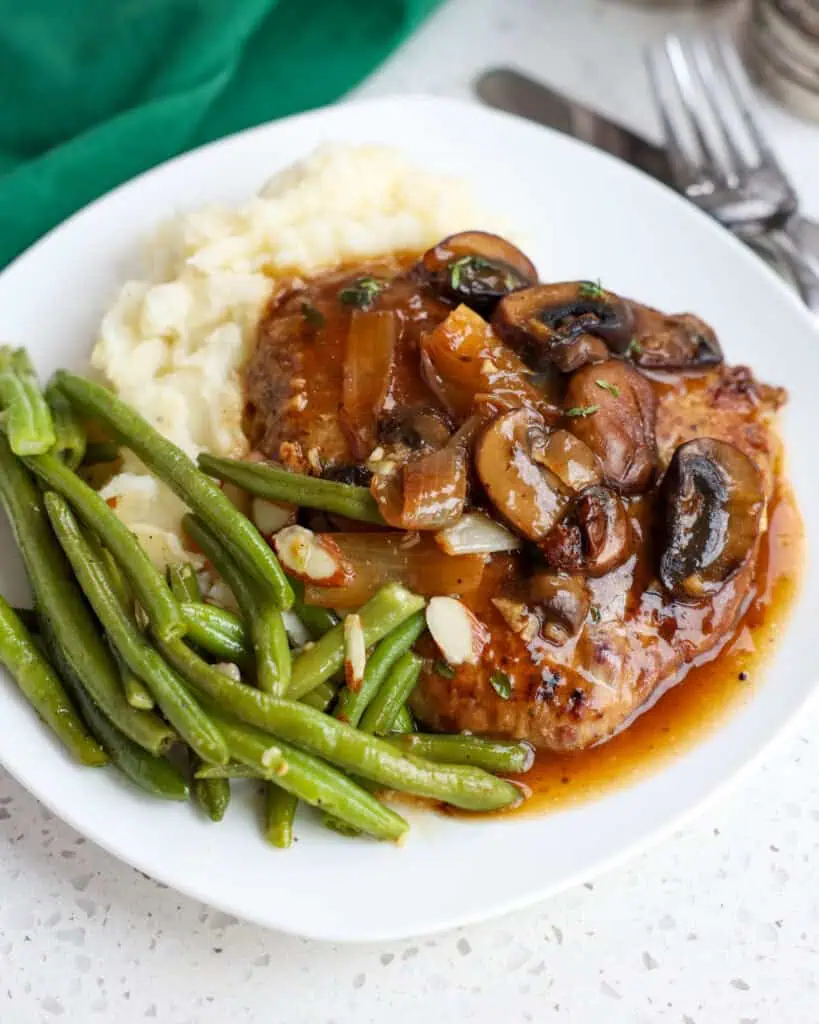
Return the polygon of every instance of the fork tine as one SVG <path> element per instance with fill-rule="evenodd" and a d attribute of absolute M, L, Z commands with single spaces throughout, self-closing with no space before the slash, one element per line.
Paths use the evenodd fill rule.
<path fill-rule="evenodd" d="M 676 36 L 668 36 L 665 41 L 664 48 L 672 74 L 672 78 L 685 115 L 686 120 L 700 150 L 700 168 L 706 171 L 720 181 L 725 180 L 719 156 L 705 132 L 698 110 L 698 92 L 687 57 L 680 38 Z"/>
<path fill-rule="evenodd" d="M 663 96 L 660 71 L 658 67 L 658 51 L 652 48 L 647 48 L 644 55 L 649 84 L 661 124 L 669 160 L 678 180 L 678 187 L 684 187 L 695 183 L 696 178 L 694 166 L 687 151 L 683 137 L 675 125 Z"/>
<path fill-rule="evenodd" d="M 712 127 L 718 138 L 727 158 L 729 187 L 739 184 L 741 173 L 749 168 L 748 161 L 735 140 L 733 130 L 727 121 L 721 104 L 717 96 L 724 96 L 727 90 L 721 82 L 721 76 L 708 46 L 702 42 L 693 43 L 689 41 L 685 45 L 690 67 L 699 87 L 699 92 L 711 115 Z M 729 95 L 734 98 L 733 89 Z"/>
<path fill-rule="evenodd" d="M 750 81 L 743 67 L 734 44 L 721 33 L 714 36 L 713 52 L 723 72 L 731 94 L 738 108 L 745 130 L 757 151 L 758 163 L 765 163 L 783 173 L 773 151 L 753 114 L 750 104 L 752 89 Z"/>

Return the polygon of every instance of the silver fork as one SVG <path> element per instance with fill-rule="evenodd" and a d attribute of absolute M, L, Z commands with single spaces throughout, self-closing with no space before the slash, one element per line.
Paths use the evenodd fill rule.
<path fill-rule="evenodd" d="M 788 269 L 806 305 L 819 313 L 819 278 L 801 251 L 790 226 L 798 209 L 798 197 L 762 131 L 752 109 L 752 90 L 734 46 L 720 35 L 692 41 L 669 35 L 662 43 L 646 52 L 650 84 L 666 138 L 667 151 L 676 187 L 692 201 L 745 240 L 773 253 Z"/>

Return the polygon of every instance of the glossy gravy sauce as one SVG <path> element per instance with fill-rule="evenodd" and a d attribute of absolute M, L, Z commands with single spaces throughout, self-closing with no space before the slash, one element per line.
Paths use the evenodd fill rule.
<path fill-rule="evenodd" d="M 782 630 L 798 588 L 803 542 L 801 519 L 783 473 L 778 473 L 775 495 L 768 508 L 768 530 L 759 549 L 755 593 L 730 640 L 715 657 L 712 652 L 680 676 L 672 676 L 612 739 L 592 748 L 565 754 L 540 752 L 532 769 L 522 779 L 532 796 L 511 813 L 546 812 L 596 797 L 658 768 L 665 761 L 684 752 L 752 696 L 764 676 L 764 664 Z M 343 268 L 309 281 L 298 281 L 275 296 L 260 324 L 260 345 L 245 374 L 247 405 L 245 426 L 255 449 L 295 470 L 307 473 L 354 461 L 337 418 L 350 311 L 338 299 L 340 288 L 352 285 L 362 273 L 394 279 L 415 260 L 405 254 L 357 268 Z M 400 319 L 402 339 L 389 404 L 400 409 L 430 398 L 417 364 L 419 337 L 446 317 L 450 307 L 420 292 L 413 280 L 401 280 L 377 300 L 377 309 L 392 309 Z M 515 592 L 516 580 L 497 580 L 489 596 Z M 694 389 L 705 386 L 695 378 L 676 380 L 668 387 Z M 480 607 L 483 622 L 493 614 L 505 639 L 508 631 L 493 609 Z M 310 465 L 310 443 L 322 454 L 322 466 Z M 305 402 L 293 402 L 293 386 L 305 388 Z"/>
<path fill-rule="evenodd" d="M 616 788 L 624 786 L 657 769 L 664 762 L 685 752 L 723 721 L 728 714 L 750 701 L 759 685 L 775 685 L 775 679 L 766 678 L 766 661 L 774 650 L 798 593 L 804 543 L 802 521 L 793 495 L 787 484 L 780 483 L 769 509 L 769 529 L 759 550 L 756 593 L 731 640 L 717 657 L 691 668 L 681 681 L 662 690 L 651 706 L 643 708 L 628 726 L 607 742 L 585 750 L 561 755 L 545 752 L 539 754 L 532 769 L 522 779 L 533 795 L 511 814 L 550 811 L 596 798 Z"/>

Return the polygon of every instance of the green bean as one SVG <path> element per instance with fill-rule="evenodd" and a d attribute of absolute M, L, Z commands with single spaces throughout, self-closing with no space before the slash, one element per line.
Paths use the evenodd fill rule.
<path fill-rule="evenodd" d="M 197 604 L 203 601 L 198 578 L 195 568 L 189 562 L 180 562 L 168 566 L 167 572 L 169 585 L 174 596 L 179 603 L 190 603 Z"/>
<path fill-rule="evenodd" d="M 112 441 L 101 441 L 99 442 L 87 442 L 83 462 L 83 466 L 91 466 L 106 463 L 112 463 L 120 460 L 120 450 L 118 444 Z"/>
<path fill-rule="evenodd" d="M 417 684 L 423 662 L 421 658 L 409 651 L 402 655 L 376 694 L 360 721 L 359 728 L 364 732 L 383 736 L 390 732 L 396 716 Z"/>
<path fill-rule="evenodd" d="M 38 616 L 35 610 L 30 608 L 17 607 L 13 607 L 14 614 L 19 618 L 26 630 L 34 634 L 39 633 L 40 625 Z"/>
<path fill-rule="evenodd" d="M 87 692 L 118 729 L 136 743 L 153 754 L 162 754 L 176 738 L 174 732 L 156 716 L 130 707 L 124 697 L 116 665 L 108 648 L 101 638 L 61 550 L 54 537 L 43 507 L 42 496 L 20 461 L 13 456 L 5 438 L 0 433 L 0 494 L 25 564 L 34 595 L 40 629 L 52 653 L 52 658 L 60 675 L 67 684 L 73 683 Z"/>
<path fill-rule="evenodd" d="M 194 799 L 212 821 L 218 822 L 223 819 L 230 802 L 231 792 L 229 779 L 212 777 L 208 778 L 201 777 L 197 771 L 195 775 L 192 788 Z"/>
<path fill-rule="evenodd" d="M 179 734 L 203 760 L 224 763 L 227 759 L 227 749 L 218 729 L 192 697 L 182 681 L 140 632 L 133 617 L 126 612 L 111 586 L 104 567 L 98 560 L 83 534 L 67 503 L 60 495 L 50 491 L 45 494 L 46 509 L 55 532 L 71 564 L 81 588 L 109 637 L 111 643 L 130 670 L 146 684 L 166 718 Z"/>
<path fill-rule="evenodd" d="M 233 613 L 221 608 L 205 604 L 184 603 L 179 606 L 187 628 L 186 639 L 202 650 L 222 661 L 229 661 L 244 667 L 249 660 L 249 644 L 244 623 Z"/>
<path fill-rule="evenodd" d="M 12 350 L 8 345 L 0 348 L 0 405 L 5 411 L 5 428 L 12 451 L 19 456 L 47 452 L 55 443 L 56 437 L 52 417 L 47 403 L 40 390 L 36 375 L 26 352 L 22 349 Z"/>
<path fill-rule="evenodd" d="M 357 726 L 372 699 L 379 690 L 395 665 L 404 654 L 411 649 L 426 627 L 425 617 L 423 611 L 419 611 L 412 615 L 385 636 L 367 661 L 360 689 L 355 691 L 346 686 L 341 690 L 335 716 L 353 726 Z"/>
<path fill-rule="evenodd" d="M 392 724 L 391 734 L 400 734 L 411 733 L 415 731 L 415 723 L 411 713 L 405 704 L 398 712 Z"/>
<path fill-rule="evenodd" d="M 69 502 L 88 528 L 95 533 L 126 573 L 155 630 L 164 637 L 180 636 L 185 632 L 178 606 L 165 581 L 133 534 L 108 505 L 104 499 L 52 455 L 38 455 L 25 458 L 26 465 L 52 490 L 57 492 Z"/>
<path fill-rule="evenodd" d="M 335 700 L 337 691 L 335 687 L 329 682 L 323 682 L 316 687 L 309 691 L 300 698 L 301 702 L 320 711 L 325 712 Z"/>
<path fill-rule="evenodd" d="M 343 667 L 345 658 L 343 624 L 339 623 L 294 660 L 291 683 L 287 693 L 290 698 L 298 699 L 319 683 L 328 680 Z M 399 584 L 391 583 L 385 586 L 359 610 L 366 646 L 370 647 L 424 606 L 424 599 L 412 593 Z"/>
<path fill-rule="evenodd" d="M 53 452 L 58 457 L 72 470 L 77 470 L 84 458 L 87 444 L 86 433 L 83 425 L 75 414 L 68 399 L 51 384 L 46 390 L 45 395 L 52 417 L 56 439 Z"/>
<path fill-rule="evenodd" d="M 299 799 L 292 793 L 282 788 L 273 782 L 266 782 L 264 788 L 264 835 L 268 843 L 277 848 L 288 848 L 292 845 L 293 837 L 293 823 Z"/>
<path fill-rule="evenodd" d="M 101 544 L 96 534 L 86 533 L 86 539 L 95 556 L 104 567 L 108 581 L 122 609 L 130 616 L 133 612 L 133 597 L 129 586 L 118 564 L 108 549 Z M 150 692 L 139 677 L 134 674 L 121 658 L 116 650 L 113 651 L 118 668 L 123 691 L 127 702 L 131 707 L 142 710 L 152 710 L 156 705 Z"/>
<path fill-rule="evenodd" d="M 155 706 L 154 698 L 148 689 L 138 677 L 125 666 L 121 671 L 121 680 L 126 700 L 131 707 L 143 710 L 152 710 Z"/>
<path fill-rule="evenodd" d="M 300 506 L 343 515 L 351 519 L 382 525 L 386 525 L 368 488 L 341 483 L 292 472 L 270 464 L 244 462 L 202 453 L 199 457 L 199 466 L 204 472 L 221 480 L 230 482 L 251 494 L 276 502 L 285 502 Z"/>
<path fill-rule="evenodd" d="M 339 621 L 338 617 L 329 609 L 322 608 L 304 603 L 304 584 L 292 577 L 287 576 L 294 593 L 294 601 L 292 609 L 305 627 L 313 641 L 317 640 L 335 626 Z"/>
<path fill-rule="evenodd" d="M 203 780 L 236 779 L 255 779 L 260 780 L 264 777 L 255 769 L 238 762 L 231 761 L 226 765 L 203 764 L 195 770 L 195 778 Z"/>
<path fill-rule="evenodd" d="M 220 540 L 203 521 L 195 516 L 186 515 L 183 520 L 184 529 L 217 570 L 234 595 L 250 631 L 257 671 L 257 685 L 264 691 L 280 696 L 286 692 L 290 680 L 291 660 L 289 645 L 281 613 L 269 600 L 261 599 L 254 585 L 243 578 L 238 566 Z"/>
<path fill-rule="evenodd" d="M 292 591 L 274 554 L 254 525 L 240 513 L 214 481 L 198 470 L 193 462 L 178 448 L 160 434 L 133 410 L 101 385 L 61 370 L 55 377 L 57 385 L 75 406 L 87 415 L 97 417 L 161 479 L 220 537 L 242 570 L 257 582 L 265 596 L 270 596 L 281 610 L 290 608 L 293 598 Z"/>
<path fill-rule="evenodd" d="M 108 760 L 104 751 L 89 734 L 77 714 L 61 681 L 47 659 L 40 653 L 22 622 L 5 600 L 0 596 L 0 660 L 15 680 L 22 694 L 69 752 L 79 762 L 86 765 L 102 765 Z"/>
<path fill-rule="evenodd" d="M 387 739 L 396 749 L 439 763 L 473 765 L 494 773 L 524 773 L 533 765 L 534 751 L 531 745 L 524 741 L 503 741 L 477 736 L 456 734 L 448 735 L 411 733 L 406 735 L 392 735 Z"/>
<path fill-rule="evenodd" d="M 302 703 L 273 697 L 245 684 L 232 680 L 203 661 L 182 642 L 174 640 L 161 645 L 166 657 L 201 695 L 209 708 L 218 708 L 218 722 L 223 722 L 222 714 L 228 714 L 245 723 L 310 752 L 357 775 L 389 788 L 431 798 L 469 810 L 494 810 L 520 801 L 521 793 L 511 784 L 472 767 L 437 765 L 419 758 L 401 755 L 386 741 L 366 734 Z M 245 761 L 231 747 L 231 753 L 240 760 Z"/>
<path fill-rule="evenodd" d="M 91 729 L 118 769 L 139 787 L 150 794 L 164 799 L 182 801 L 187 800 L 189 796 L 188 784 L 178 771 L 165 758 L 153 756 L 132 741 L 117 729 L 81 688 L 77 686 L 75 694 L 85 719 Z"/>
<path fill-rule="evenodd" d="M 225 736 L 232 756 L 259 771 L 266 780 L 273 781 L 284 790 L 311 805 L 327 811 L 347 823 L 377 838 L 397 840 L 406 832 L 408 825 L 402 817 L 380 803 L 377 799 L 347 778 L 343 773 L 289 744 L 217 715 L 217 721 Z"/>

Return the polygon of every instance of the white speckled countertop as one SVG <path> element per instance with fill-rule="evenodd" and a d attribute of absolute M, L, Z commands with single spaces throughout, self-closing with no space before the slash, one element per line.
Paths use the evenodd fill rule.
<path fill-rule="evenodd" d="M 379 946 L 334 947 L 272 934 L 182 897 L 111 858 L 64 825 L 0 770 L 0 1023 L 112 1021 L 125 1024 L 155 1020 L 164 1024 L 416 1022 L 421 1011 L 430 1021 L 550 1021 L 577 1024 L 818 1024 L 819 1015 L 819 704 L 793 733 L 726 801 L 661 846 L 605 876 L 513 917 L 427 939 Z M 451 0 L 403 50 L 359 91 L 364 95 L 416 91 L 466 95 L 470 77 L 489 64 L 515 63 L 647 132 L 653 125 L 640 60 L 640 45 L 670 25 L 695 24 L 702 14 L 656 14 L 602 0 Z M 768 124 L 811 213 L 819 215 L 819 130 L 766 108 Z"/>

